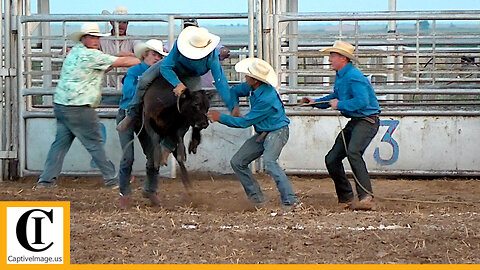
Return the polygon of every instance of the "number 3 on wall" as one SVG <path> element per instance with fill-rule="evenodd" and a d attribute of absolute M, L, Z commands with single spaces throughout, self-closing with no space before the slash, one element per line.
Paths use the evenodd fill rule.
<path fill-rule="evenodd" d="M 390 158 L 388 159 L 382 159 L 380 156 L 379 152 L 379 148 L 377 147 L 374 152 L 374 157 L 375 161 L 381 165 L 390 165 L 394 163 L 398 160 L 399 152 L 399 147 L 397 142 L 392 137 L 395 130 L 399 124 L 399 120 L 381 120 L 380 122 L 380 126 L 388 126 L 388 128 L 381 140 L 381 142 L 385 142 L 391 145 L 392 147 L 392 154 Z"/>

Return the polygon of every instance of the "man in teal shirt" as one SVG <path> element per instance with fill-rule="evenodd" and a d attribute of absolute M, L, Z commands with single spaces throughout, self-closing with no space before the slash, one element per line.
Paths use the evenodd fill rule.
<path fill-rule="evenodd" d="M 57 122 L 57 127 L 55 140 L 52 144 L 47 157 L 45 168 L 38 181 L 36 188 L 46 188 L 56 186 L 56 179 L 61 171 L 64 159 L 73 141 L 77 137 L 92 156 L 95 163 L 102 173 L 105 187 L 115 188 L 119 186 L 113 163 L 107 159 L 103 144 L 103 137 L 100 131 L 100 124 L 95 109 L 101 101 L 101 86 L 105 71 L 111 67 L 128 67 L 141 63 L 136 57 L 116 57 L 105 54 L 98 50 L 100 42 L 100 37 L 108 35 L 100 33 L 98 25 L 94 23 L 86 23 L 81 26 L 81 31 L 72 34 L 71 39 L 80 43 L 72 48 L 63 64 L 60 79 L 54 95 L 54 112 Z"/>
<path fill-rule="evenodd" d="M 280 193 L 282 205 L 289 208 L 297 204 L 297 199 L 287 176 L 278 163 L 278 158 L 289 137 L 289 126 L 290 121 L 286 116 L 284 106 L 274 86 L 277 85 L 277 76 L 270 65 L 261 59 L 249 58 L 241 61 L 235 65 L 236 71 L 245 74 L 246 82 L 231 88 L 233 107 L 238 107 L 238 97 L 249 96 L 251 111 L 243 117 L 236 117 L 220 113 L 214 110 L 209 111 L 209 120 L 236 128 L 246 128 L 253 125 L 255 130 L 256 134 L 246 141 L 231 159 L 231 166 L 242 184 L 249 200 L 255 205 L 260 206 L 264 204 L 265 200 L 259 185 L 248 166 L 253 161 L 263 154 L 265 169 L 273 178 Z"/>
<path fill-rule="evenodd" d="M 373 192 L 367 168 L 362 156 L 365 150 L 378 131 L 380 108 L 374 91 L 370 83 L 363 73 L 352 65 L 352 60 L 356 61 L 354 54 L 354 47 L 349 43 L 342 41 L 336 41 L 333 47 L 327 48 L 321 51 L 330 52 L 329 61 L 336 72 L 334 92 L 327 96 L 315 100 L 307 97 L 302 98 L 302 103 L 320 103 L 314 106 L 322 109 L 330 107 L 335 110 L 339 110 L 344 116 L 351 119 L 336 139 L 334 145 L 325 158 L 326 166 L 334 182 L 339 203 L 346 208 L 352 208 L 352 202 L 355 197 L 350 183 L 346 177 L 342 160 L 347 157 L 357 180 L 356 187 L 359 202 L 354 208 L 360 210 L 375 210 L 375 204 L 373 198 Z"/>

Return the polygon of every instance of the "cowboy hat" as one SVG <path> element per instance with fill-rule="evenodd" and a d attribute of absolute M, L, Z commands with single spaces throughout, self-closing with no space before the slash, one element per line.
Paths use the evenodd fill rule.
<path fill-rule="evenodd" d="M 142 59 L 144 54 L 147 50 L 150 50 L 155 51 L 164 56 L 168 55 L 168 53 L 164 52 L 163 42 L 159 40 L 151 39 L 143 43 L 144 42 L 137 44 L 134 48 L 134 53 L 137 58 Z"/>
<path fill-rule="evenodd" d="M 243 73 L 249 76 L 258 80 L 276 87 L 278 83 L 278 78 L 276 73 L 270 64 L 263 60 L 258 58 L 247 58 L 242 60 L 235 65 L 235 70 L 238 72 Z"/>
<path fill-rule="evenodd" d="M 114 15 L 121 15 L 128 14 L 128 9 L 124 6 L 117 6 L 113 12 Z M 110 15 L 113 14 L 108 11 L 107 10 L 103 10 L 101 14 L 104 15 Z"/>
<path fill-rule="evenodd" d="M 206 28 L 201 27 L 189 26 L 182 31 L 178 37 L 177 42 L 177 46 L 180 53 L 184 56 L 190 59 L 197 60 L 203 58 L 213 51 L 216 47 L 220 41 L 220 37 L 210 33 Z"/>
<path fill-rule="evenodd" d="M 350 59 L 351 60 L 358 62 L 358 58 L 353 54 L 355 49 L 354 46 L 347 42 L 339 40 L 337 40 L 336 42 L 335 40 L 333 47 L 331 47 L 325 48 L 319 51 L 324 52 L 334 52 L 342 55 Z"/>
<path fill-rule="evenodd" d="M 91 22 L 87 22 L 82 25 L 81 28 L 80 32 L 75 32 L 70 35 L 70 39 L 74 41 L 80 41 L 83 36 L 85 35 L 89 35 L 99 37 L 110 36 L 110 33 L 100 33 L 100 31 L 97 23 Z"/>

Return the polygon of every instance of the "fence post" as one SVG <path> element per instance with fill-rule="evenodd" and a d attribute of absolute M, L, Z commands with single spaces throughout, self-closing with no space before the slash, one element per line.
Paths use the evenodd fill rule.
<path fill-rule="evenodd" d="M 298 87 L 298 21 L 290 21 L 288 31 L 290 37 L 289 40 L 289 52 L 295 55 L 289 55 L 289 68 L 288 83 L 290 87 Z M 298 13 L 298 0 L 291 0 L 287 2 L 288 8 L 288 12 L 294 13 Z M 289 98 L 288 102 L 291 104 L 297 104 L 297 94 L 289 94 L 288 98 Z"/>
<path fill-rule="evenodd" d="M 4 88 L 4 78 L 2 75 L 0 78 L 0 152 L 6 150 L 5 143 L 5 135 L 6 126 L 5 119 L 4 115 L 5 115 L 3 103 L 3 99 L 5 91 Z M 4 46 L 3 39 L 0 39 L 0 64 L 3 69 L 5 66 L 3 63 L 3 54 Z M 4 180 L 4 160 L 0 157 L 0 182 Z M 3 20 L 0 19 L 0 37 L 4 36 L 3 35 Z M 3 14 L 3 2 L 4 1 L 0 0 L 0 14 Z"/>
<path fill-rule="evenodd" d="M 51 76 L 52 68 L 52 63 L 51 56 L 47 58 L 46 54 L 51 54 L 51 43 L 50 39 L 41 39 L 42 45 L 42 52 L 45 56 L 42 59 L 42 69 L 48 72 L 41 77 L 43 77 L 42 84 L 43 88 L 52 88 L 52 74 Z M 49 5 L 49 0 L 39 0 L 37 4 L 38 13 L 44 15 L 50 14 Z M 51 36 L 50 22 L 42 22 L 40 25 L 40 37 L 47 36 Z M 43 96 L 43 105 L 53 105 L 53 96 Z"/>

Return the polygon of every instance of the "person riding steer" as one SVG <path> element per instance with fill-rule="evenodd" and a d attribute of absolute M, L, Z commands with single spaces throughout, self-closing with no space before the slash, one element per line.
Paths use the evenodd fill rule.
<path fill-rule="evenodd" d="M 139 83 L 135 98 L 129 107 L 127 117 L 117 125 L 117 131 L 123 131 L 127 129 L 138 119 L 144 93 L 153 80 L 159 75 L 164 77 L 174 88 L 173 90 L 176 96 L 180 96 L 187 88 L 191 91 L 196 91 L 201 89 L 201 76 L 211 71 L 215 82 L 215 86 L 228 108 L 234 116 L 239 116 L 239 107 L 232 104 L 228 83 L 223 70 L 220 64 L 219 56 L 219 52 L 216 48 L 221 38 L 211 33 L 210 34 L 206 28 L 189 26 L 182 31 L 169 54 L 161 63 L 153 66 L 145 72 Z"/>

